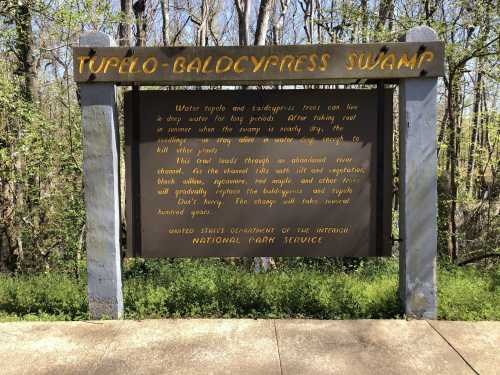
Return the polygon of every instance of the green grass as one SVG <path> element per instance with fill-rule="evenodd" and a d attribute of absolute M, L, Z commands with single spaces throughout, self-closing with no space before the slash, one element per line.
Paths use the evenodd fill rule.
<path fill-rule="evenodd" d="M 307 263 L 301 260 L 288 259 L 271 272 L 258 274 L 238 266 L 226 264 L 216 259 L 202 260 L 178 259 L 174 261 L 150 261 L 134 260 L 125 267 L 124 282 L 125 317 L 131 319 L 186 317 L 232 318 L 312 318 L 323 319 L 402 318 L 401 309 L 397 296 L 398 276 L 397 259 L 358 261 L 353 267 L 341 267 L 337 264 L 314 261 Z M 59 272 L 41 275 L 0 276 L 0 321 L 27 320 L 79 320 L 88 319 L 85 274 L 80 281 Z M 453 320 L 500 320 L 499 271 L 481 272 L 472 267 L 462 268 L 448 266 L 439 268 L 439 318 Z"/>
<path fill-rule="evenodd" d="M 66 275 L 54 273 L 54 274 L 11 276 L 0 275 L 0 321 L 19 320 L 79 320 L 88 319 L 86 285 L 83 281 L 78 281 Z"/>
<path fill-rule="evenodd" d="M 500 320 L 500 270 L 498 267 L 491 271 L 486 272 L 473 267 L 460 268 L 456 267 L 442 268 L 438 274 L 439 308 L 439 318 L 446 320 Z"/>

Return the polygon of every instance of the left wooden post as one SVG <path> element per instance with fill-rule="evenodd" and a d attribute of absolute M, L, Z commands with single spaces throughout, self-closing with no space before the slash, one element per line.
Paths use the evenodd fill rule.
<path fill-rule="evenodd" d="M 83 83 L 79 85 L 81 97 L 82 115 L 84 183 L 86 214 L 86 243 L 88 270 L 88 298 L 91 320 L 106 317 L 119 320 L 123 314 L 123 304 L 120 247 L 119 152 L 119 136 L 116 100 L 116 88 L 114 83 Z M 80 38 L 80 47 L 109 47 L 115 45 L 114 40 L 106 34 L 97 32 L 83 34 Z"/>

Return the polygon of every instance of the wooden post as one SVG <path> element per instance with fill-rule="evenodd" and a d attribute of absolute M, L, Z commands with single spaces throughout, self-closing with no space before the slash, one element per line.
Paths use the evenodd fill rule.
<path fill-rule="evenodd" d="M 399 89 L 400 123 L 400 234 L 402 246 L 400 257 L 400 294 L 406 315 L 417 318 L 437 319 L 436 255 L 437 251 L 437 167 L 436 112 L 437 78 L 426 78 L 423 70 L 421 78 L 406 78 L 401 80 Z M 437 41 L 436 32 L 427 26 L 419 26 L 408 31 L 405 38 L 407 42 L 422 42 L 421 50 L 424 51 L 426 42 Z"/>
<path fill-rule="evenodd" d="M 80 89 L 82 110 L 84 183 L 86 210 L 86 222 L 87 228 L 86 243 L 88 266 L 88 294 L 90 315 L 92 319 L 98 319 L 105 316 L 115 319 L 121 318 L 123 314 L 122 282 L 121 277 L 120 236 L 119 168 L 119 138 L 115 83 L 80 83 Z M 102 33 L 88 33 L 80 36 L 80 46 L 99 47 L 108 47 L 116 45 L 108 35 Z"/>

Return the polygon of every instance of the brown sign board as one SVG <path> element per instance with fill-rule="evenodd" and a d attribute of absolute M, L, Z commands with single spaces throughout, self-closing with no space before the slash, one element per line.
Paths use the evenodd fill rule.
<path fill-rule="evenodd" d="M 219 47 L 77 47 L 73 48 L 74 62 L 74 80 L 79 83 L 102 82 L 111 82 L 119 84 L 164 85 L 211 84 L 275 84 L 330 83 L 336 82 L 355 83 L 376 79 L 395 80 L 402 78 L 442 77 L 444 70 L 444 46 L 442 42 L 428 42 L 422 43 L 400 42 L 396 43 L 302 45 L 271 46 Z"/>
<path fill-rule="evenodd" d="M 130 256 L 155 257 L 221 256 L 382 256 L 390 254 L 392 171 L 392 90 L 380 88 L 375 90 L 213 90 L 128 91 L 125 96 L 127 196 L 127 250 Z"/>

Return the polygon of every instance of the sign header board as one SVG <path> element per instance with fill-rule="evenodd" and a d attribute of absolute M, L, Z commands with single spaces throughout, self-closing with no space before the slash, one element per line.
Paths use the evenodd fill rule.
<path fill-rule="evenodd" d="M 73 49 L 74 57 L 74 73 L 75 81 L 80 83 L 103 82 L 113 82 L 119 84 L 131 84 L 135 83 L 155 85 L 218 84 L 290 84 L 343 82 L 350 83 L 363 83 L 363 80 L 438 77 L 444 74 L 444 46 L 442 42 L 411 43 L 349 44 L 309 45 L 226 47 L 138 47 L 134 48 L 112 47 L 77 47 Z"/>

